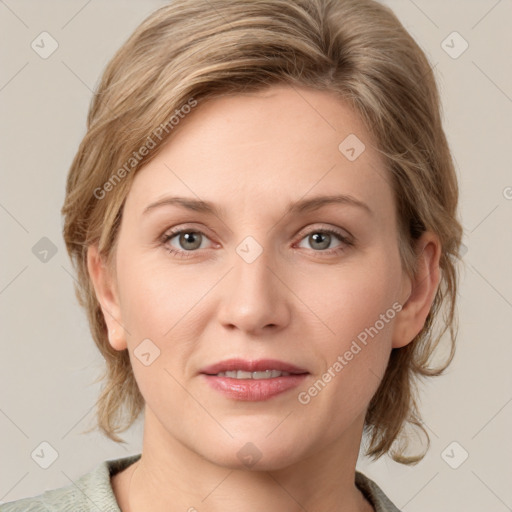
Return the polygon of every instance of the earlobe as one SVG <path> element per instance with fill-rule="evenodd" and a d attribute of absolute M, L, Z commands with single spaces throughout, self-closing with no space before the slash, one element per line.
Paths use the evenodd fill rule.
<path fill-rule="evenodd" d="M 431 232 L 425 232 L 417 242 L 417 271 L 413 279 L 408 279 L 410 292 L 405 298 L 401 310 L 396 318 L 393 333 L 392 348 L 400 348 L 412 342 L 423 327 L 436 295 L 440 279 L 440 271 L 439 264 L 441 252 L 441 245 L 437 236 Z"/>
<path fill-rule="evenodd" d="M 96 298 L 100 304 L 108 331 L 108 336 L 109 342 L 115 350 L 123 350 L 127 348 L 126 338 L 121 316 L 121 310 L 118 297 L 118 293 L 115 285 L 113 276 L 98 251 L 97 246 L 89 246 L 87 254 L 87 264 L 89 275 L 94 287 Z"/>

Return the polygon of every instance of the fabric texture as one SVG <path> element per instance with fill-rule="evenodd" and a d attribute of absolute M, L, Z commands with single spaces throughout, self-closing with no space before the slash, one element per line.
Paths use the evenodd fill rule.
<path fill-rule="evenodd" d="M 46 491 L 42 494 L 17 500 L 0 505 L 0 512 L 121 512 L 115 497 L 110 480 L 111 476 L 121 471 L 139 459 L 142 454 L 137 454 L 122 458 L 107 460 L 100 463 L 91 471 L 80 477 L 75 483 L 56 489 Z M 400 512 L 398 508 L 391 502 L 377 484 L 363 474 L 356 471 L 355 482 L 357 486 L 373 506 L 376 512 Z"/>

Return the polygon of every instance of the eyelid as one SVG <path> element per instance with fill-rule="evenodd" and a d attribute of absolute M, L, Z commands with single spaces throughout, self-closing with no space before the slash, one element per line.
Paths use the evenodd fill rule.
<path fill-rule="evenodd" d="M 301 239 L 305 236 L 318 231 L 331 233 L 335 234 L 341 238 L 347 240 L 351 241 L 355 241 L 355 237 L 349 232 L 345 229 L 337 227 L 332 226 L 327 224 L 317 223 L 312 226 L 310 225 L 299 232 L 297 236 Z"/>
<path fill-rule="evenodd" d="M 201 227 L 197 227 L 188 223 L 183 223 L 166 229 L 159 238 L 165 238 L 168 236 L 172 236 L 180 233 L 186 231 L 201 233 L 211 239 L 211 236 L 207 233 L 210 232 L 217 236 L 213 230 L 206 228 Z"/>

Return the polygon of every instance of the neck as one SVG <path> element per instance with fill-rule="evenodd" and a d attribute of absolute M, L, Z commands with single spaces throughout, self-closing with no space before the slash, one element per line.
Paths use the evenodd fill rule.
<path fill-rule="evenodd" d="M 298 461 L 284 467 L 261 470 L 218 465 L 192 451 L 177 440 L 166 435 L 165 443 L 148 441 L 157 439 L 161 441 L 162 427 L 146 407 L 143 449 L 140 460 L 132 465 L 127 494 L 122 507 L 123 512 L 167 511 L 212 512 L 254 512 L 264 510 L 285 510 L 292 512 L 335 510 L 341 512 L 371 512 L 373 508 L 354 484 L 355 468 L 362 429 L 361 420 L 354 426 L 354 432 L 359 432 L 359 441 L 354 443 L 353 432 L 346 432 L 347 436 Z"/>

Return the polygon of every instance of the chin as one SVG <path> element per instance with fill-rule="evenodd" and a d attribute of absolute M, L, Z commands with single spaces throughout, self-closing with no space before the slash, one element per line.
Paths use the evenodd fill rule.
<path fill-rule="evenodd" d="M 213 441 L 204 457 L 211 462 L 219 466 L 234 470 L 263 471 L 273 471 L 283 469 L 296 463 L 306 456 L 304 438 L 295 439 L 286 432 L 272 439 L 273 433 L 267 438 L 268 428 L 262 432 L 252 434 L 247 431 L 241 432 L 232 439 L 223 442 Z"/>

